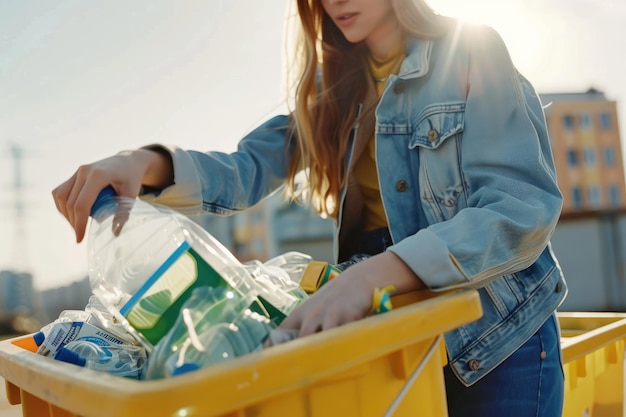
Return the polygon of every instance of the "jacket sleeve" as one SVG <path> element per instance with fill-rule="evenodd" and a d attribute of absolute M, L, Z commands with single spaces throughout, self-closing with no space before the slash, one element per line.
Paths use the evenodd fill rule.
<path fill-rule="evenodd" d="M 483 27 L 469 30 L 463 43 L 467 48 L 467 93 L 465 111 L 465 125 L 461 140 L 459 160 L 464 177 L 468 184 L 467 206 L 447 220 L 433 224 L 389 248 L 403 259 L 431 290 L 443 290 L 459 287 L 480 287 L 501 276 L 517 272 L 530 266 L 547 246 L 560 214 L 562 197 L 557 185 L 549 138 L 542 106 L 534 89 L 515 69 L 503 41 L 492 28 Z"/>
<path fill-rule="evenodd" d="M 148 193 L 140 196 L 144 200 L 166 205 L 188 215 L 200 214 L 202 212 L 225 215 L 253 206 L 282 186 L 285 181 L 291 152 L 288 139 L 288 116 L 276 116 L 255 129 L 241 140 L 236 151 L 232 153 L 187 151 L 176 146 L 156 145 L 168 151 L 172 158 L 174 173 L 174 184 L 155 193 Z"/>

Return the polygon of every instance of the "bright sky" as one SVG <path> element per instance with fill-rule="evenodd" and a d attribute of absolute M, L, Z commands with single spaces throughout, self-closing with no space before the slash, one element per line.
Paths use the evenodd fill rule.
<path fill-rule="evenodd" d="M 78 166 L 117 152 L 155 142 L 170 143 L 201 150 L 234 151 L 238 139 L 261 121 L 282 109 L 283 87 L 282 77 L 283 27 L 287 1 L 229 0 L 193 1 L 140 0 L 99 2 L 72 0 L 24 0 L 0 2 L 0 268 L 32 271 L 38 289 L 62 285 L 86 276 L 86 243 L 77 245 L 69 225 L 57 212 L 49 192 L 70 176 Z M 626 84 L 622 52 L 626 49 L 626 2 L 622 0 L 430 0 L 438 11 L 488 23 L 501 33 L 519 70 L 542 92 L 586 91 L 591 86 L 604 91 L 609 99 L 617 101 L 623 132 L 626 128 L 625 106 Z M 13 144 L 22 148 L 22 199 L 25 209 L 20 223 L 15 208 Z"/>

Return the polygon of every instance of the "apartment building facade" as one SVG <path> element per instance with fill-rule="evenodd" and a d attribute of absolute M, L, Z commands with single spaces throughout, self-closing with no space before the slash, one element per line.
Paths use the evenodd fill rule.
<path fill-rule="evenodd" d="M 626 207 L 624 169 L 617 114 L 617 105 L 615 101 L 608 100 L 603 92 L 593 89 L 580 93 L 542 94 L 541 97 L 545 107 L 546 118 L 548 125 L 559 185 L 564 197 L 563 216 L 582 212 L 591 211 L 619 210 Z"/>
<path fill-rule="evenodd" d="M 617 112 L 617 103 L 606 98 L 603 92 L 593 89 L 585 92 L 541 95 L 545 109 L 559 185 L 564 197 L 563 210 L 552 239 L 552 247 L 559 260 L 569 286 L 569 294 L 560 309 L 564 311 L 626 311 L 626 300 L 623 296 L 626 286 L 626 242 L 624 236 L 626 224 L 626 202 L 623 158 Z"/>

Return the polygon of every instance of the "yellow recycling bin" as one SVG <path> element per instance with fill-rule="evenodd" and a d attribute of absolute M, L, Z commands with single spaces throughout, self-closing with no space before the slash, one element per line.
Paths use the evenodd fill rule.
<path fill-rule="evenodd" d="M 219 364 L 173 378 L 149 381 L 128 380 L 40 356 L 19 346 L 22 337 L 0 343 L 0 374 L 7 382 L 6 392 L 10 403 L 21 404 L 24 417 L 72 417 L 157 416 L 180 417 L 202 416 L 239 417 L 249 416 L 262 417 L 316 417 L 447 416 L 444 380 L 442 369 L 445 362 L 442 335 L 448 331 L 479 318 L 482 313 L 477 291 L 453 292 L 402 307 L 337 328 L 295 340 Z"/>
<path fill-rule="evenodd" d="M 580 313 L 564 313 L 559 313 L 559 319 L 562 332 L 561 346 L 562 344 L 565 379 L 565 393 L 563 417 L 626 417 L 626 410 L 624 400 L 625 389 L 624 380 L 624 355 L 626 340 L 626 313 L 596 313 L 590 312 Z"/>

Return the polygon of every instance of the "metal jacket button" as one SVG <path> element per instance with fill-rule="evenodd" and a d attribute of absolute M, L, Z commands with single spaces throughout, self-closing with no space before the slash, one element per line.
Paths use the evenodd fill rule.
<path fill-rule="evenodd" d="M 434 142 L 439 138 L 439 134 L 436 130 L 432 129 L 428 131 L 428 139 L 430 142 Z"/>
<path fill-rule="evenodd" d="M 560 281 L 559 283 L 557 283 L 555 290 L 558 294 L 559 293 L 562 291 L 563 285 Z"/>
<path fill-rule="evenodd" d="M 394 86 L 394 91 L 396 94 L 400 94 L 405 91 L 403 90 L 405 89 L 404 82 L 398 80 Z"/>
<path fill-rule="evenodd" d="M 473 359 L 468 362 L 468 364 L 469 368 L 473 371 L 477 371 L 479 368 L 479 363 L 477 360 Z"/>
<path fill-rule="evenodd" d="M 407 190 L 408 186 L 408 185 L 407 181 L 403 180 L 399 180 L 396 185 L 396 190 L 399 192 L 403 192 Z"/>

